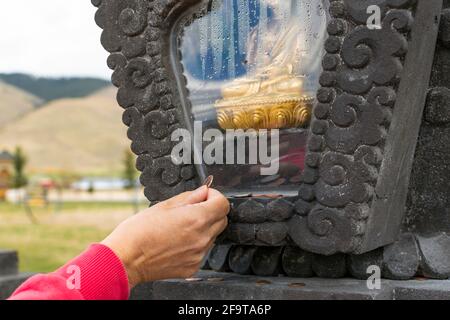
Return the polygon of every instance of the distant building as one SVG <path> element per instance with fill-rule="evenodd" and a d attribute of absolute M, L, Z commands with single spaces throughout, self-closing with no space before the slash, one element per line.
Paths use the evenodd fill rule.
<path fill-rule="evenodd" d="M 84 191 L 92 190 L 95 191 L 107 191 L 122 190 L 126 188 L 128 184 L 127 180 L 116 178 L 85 178 L 72 184 L 71 188 L 75 190 Z"/>
<path fill-rule="evenodd" d="M 0 151 L 0 201 L 5 199 L 5 197 L 7 189 L 11 187 L 12 180 L 13 176 L 13 162 L 14 158 L 13 157 L 10 153 L 6 151 L 2 151 L 1 153 Z"/>

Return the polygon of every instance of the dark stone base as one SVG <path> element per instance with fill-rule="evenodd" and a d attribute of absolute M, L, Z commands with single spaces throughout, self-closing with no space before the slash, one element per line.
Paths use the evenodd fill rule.
<path fill-rule="evenodd" d="M 377 266 L 382 273 L 383 278 L 393 280 L 410 280 L 417 276 L 433 279 L 450 279 L 450 236 L 443 232 L 427 236 L 422 236 L 407 232 L 402 234 L 398 240 L 391 245 L 360 255 L 337 254 L 329 256 L 320 255 L 307 252 L 296 247 L 266 247 L 246 246 L 216 245 L 206 258 L 203 269 L 219 272 L 230 271 L 243 275 L 253 274 L 257 276 L 273 276 L 282 275 L 305 278 L 315 276 L 321 278 L 339 278 L 352 277 L 362 280 L 366 279 L 374 272 L 369 270 L 371 266 Z"/>
<path fill-rule="evenodd" d="M 33 275 L 30 273 L 22 273 L 20 274 L 10 275 L 4 276 L 0 276 L 0 300 L 4 300 L 8 298 L 20 285 L 30 277 Z"/>
<path fill-rule="evenodd" d="M 16 251 L 8 250 L 0 250 L 0 276 L 15 274 L 18 272 L 18 256 Z"/>
<path fill-rule="evenodd" d="M 30 273 L 19 273 L 18 266 L 18 255 L 16 251 L 10 250 L 0 250 L 0 300 L 7 299 L 14 291 L 18 287 L 33 274 Z"/>
<path fill-rule="evenodd" d="M 418 299 L 441 300 L 450 300 L 450 280 L 415 280 L 403 281 L 381 280 L 381 289 L 377 290 L 368 289 L 366 281 L 353 279 L 294 278 L 282 277 L 261 278 L 256 276 L 244 276 L 228 273 L 219 273 L 208 271 L 201 271 L 197 277 L 202 281 L 171 280 L 144 284 L 134 289 L 131 296 L 131 300 L 414 300 Z"/>

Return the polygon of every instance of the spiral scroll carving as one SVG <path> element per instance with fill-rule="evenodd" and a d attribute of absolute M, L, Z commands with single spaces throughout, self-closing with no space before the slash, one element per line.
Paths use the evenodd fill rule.
<path fill-rule="evenodd" d="M 407 47 L 407 40 L 398 30 L 408 31 L 413 20 L 410 10 L 390 10 L 383 21 L 381 30 L 370 30 L 365 26 L 358 26 L 354 30 L 344 41 L 342 45 L 342 58 L 345 64 L 340 67 L 336 75 L 339 86 L 348 93 L 362 94 L 366 93 L 371 88 L 373 84 L 380 85 L 394 84 L 398 81 L 403 66 L 400 58 L 406 53 Z"/>
<path fill-rule="evenodd" d="M 353 236 L 352 227 L 350 220 L 340 211 L 321 207 L 317 207 L 306 217 L 294 216 L 289 223 L 290 233 L 292 240 L 302 248 L 308 248 L 313 252 L 320 252 L 325 255 L 330 255 L 336 252 L 345 252 L 351 244 Z M 316 236 L 304 236 L 312 233 Z"/>
<path fill-rule="evenodd" d="M 169 79 L 171 72 L 164 67 L 161 40 L 165 25 L 164 21 L 179 1 L 173 0 L 158 1 L 154 0 L 92 0 L 93 4 L 99 8 L 96 14 L 96 22 L 103 29 L 101 41 L 105 49 L 111 53 L 108 59 L 108 66 L 113 70 L 112 81 L 118 88 L 117 98 L 119 105 L 125 109 L 123 121 L 129 127 L 128 136 L 132 142 L 132 151 L 138 155 L 137 168 L 142 172 L 141 181 L 146 188 L 145 193 L 149 200 L 155 202 L 163 200 L 182 192 L 195 188 L 196 182 L 195 170 L 193 166 L 178 166 L 172 163 L 170 156 L 173 144 L 170 138 L 173 131 L 178 128 L 185 126 L 181 111 L 176 108 L 178 96 Z"/>
<path fill-rule="evenodd" d="M 380 0 L 376 1 L 356 0 L 331 0 L 330 12 L 333 18 L 328 27 L 329 37 L 325 45 L 326 54 L 323 60 L 324 71 L 320 79 L 321 87 L 317 95 L 318 103 L 314 109 L 305 172 L 296 207 L 297 214 L 290 222 L 290 237 L 297 245 L 306 250 L 327 255 L 339 252 L 353 252 L 361 242 L 368 216 L 370 204 L 375 194 L 375 188 L 383 155 L 385 141 L 389 128 L 404 59 L 408 50 L 408 40 L 414 16 L 415 0 Z M 382 10 L 382 29 L 370 30 L 366 24 L 368 18 L 367 6 L 377 4 Z"/>

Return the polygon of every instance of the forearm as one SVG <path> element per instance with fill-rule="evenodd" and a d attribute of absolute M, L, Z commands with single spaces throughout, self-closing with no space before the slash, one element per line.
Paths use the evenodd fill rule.
<path fill-rule="evenodd" d="M 18 288 L 9 299 L 12 300 L 123 300 L 128 299 L 129 293 L 129 289 L 127 275 L 124 267 L 122 263 L 115 253 L 109 247 L 99 244 L 94 244 L 80 255 L 56 271 L 46 275 L 37 275 L 29 279 Z"/>

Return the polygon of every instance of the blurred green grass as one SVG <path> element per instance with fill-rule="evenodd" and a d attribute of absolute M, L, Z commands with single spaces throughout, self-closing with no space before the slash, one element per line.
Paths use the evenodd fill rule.
<path fill-rule="evenodd" d="M 89 202 L 87 203 L 64 203 L 60 210 L 56 211 L 54 205 L 47 208 L 33 208 L 33 213 L 38 220 L 39 224 L 32 224 L 23 206 L 5 203 L 0 203 L 0 248 L 7 249 L 14 249 L 18 251 L 20 262 L 19 267 L 22 272 L 52 272 L 83 251 L 89 244 L 101 241 L 113 230 L 115 226 L 133 214 L 133 206 L 128 203 L 115 203 Z"/>

